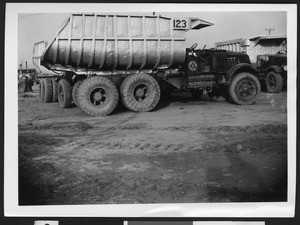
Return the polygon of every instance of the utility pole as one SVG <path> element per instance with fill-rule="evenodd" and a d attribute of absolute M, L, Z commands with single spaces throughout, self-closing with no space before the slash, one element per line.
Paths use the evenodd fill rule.
<path fill-rule="evenodd" d="M 275 30 L 275 28 L 265 28 L 266 31 L 268 31 L 268 35 L 269 35 L 272 33 L 270 32 Z"/>

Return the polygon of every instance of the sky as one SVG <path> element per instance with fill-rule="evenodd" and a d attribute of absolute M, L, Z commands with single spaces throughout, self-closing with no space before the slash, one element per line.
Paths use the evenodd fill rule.
<path fill-rule="evenodd" d="M 269 32 L 264 29 L 269 28 L 275 28 L 275 30 L 271 32 L 271 35 L 286 35 L 287 31 L 287 15 L 285 11 L 267 12 L 250 12 L 237 11 L 233 12 L 182 12 L 178 13 L 170 12 L 154 12 L 158 15 L 161 15 L 166 17 L 177 18 L 196 17 L 214 24 L 213 26 L 208 27 L 198 30 L 189 30 L 186 34 L 186 47 L 188 47 L 195 43 L 198 43 L 198 47 L 202 48 L 206 45 L 207 48 L 214 47 L 215 42 L 230 40 L 240 38 L 249 38 L 260 35 L 267 35 Z M 68 17 L 67 13 L 62 14 L 54 13 L 38 13 L 34 14 L 19 14 L 18 21 L 18 64 L 23 63 L 24 68 L 26 60 L 29 68 L 33 68 L 32 61 L 33 44 L 37 42 L 44 41 L 50 42 Z M 152 12 L 142 14 L 152 15 Z"/>

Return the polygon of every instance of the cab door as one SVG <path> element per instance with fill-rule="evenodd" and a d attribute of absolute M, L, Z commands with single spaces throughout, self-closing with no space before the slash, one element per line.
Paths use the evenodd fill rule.
<path fill-rule="evenodd" d="M 198 55 L 197 57 L 196 51 L 194 51 L 190 49 L 186 49 L 186 57 L 185 70 L 187 75 L 189 76 L 196 75 L 200 74 L 200 65 L 201 67 L 199 60 Z"/>

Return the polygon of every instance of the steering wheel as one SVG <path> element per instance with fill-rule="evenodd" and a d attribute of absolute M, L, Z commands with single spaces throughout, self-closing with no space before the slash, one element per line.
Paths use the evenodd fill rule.
<path fill-rule="evenodd" d="M 198 45 L 199 44 L 195 43 L 189 48 L 192 50 L 194 50 Z"/>

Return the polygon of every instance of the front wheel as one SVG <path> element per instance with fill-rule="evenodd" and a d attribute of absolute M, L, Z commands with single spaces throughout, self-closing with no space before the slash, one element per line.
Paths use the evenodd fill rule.
<path fill-rule="evenodd" d="M 279 93 L 282 89 L 283 84 L 283 80 L 281 74 L 276 73 L 272 71 L 268 73 L 266 77 L 266 83 L 267 91 L 270 93 Z"/>
<path fill-rule="evenodd" d="M 230 100 L 234 103 L 240 105 L 250 105 L 255 103 L 258 98 L 261 91 L 261 87 L 259 81 L 256 76 L 250 73 L 244 72 L 237 74 L 233 79 L 229 87 L 229 92 Z"/>
<path fill-rule="evenodd" d="M 161 93 L 159 84 L 153 77 L 147 74 L 139 73 L 141 74 L 134 74 L 129 76 L 122 82 L 120 90 L 122 98 L 122 101 L 126 108 L 136 112 L 146 112 L 150 111 L 155 108 L 159 101 Z"/>
<path fill-rule="evenodd" d="M 110 80 L 104 77 L 97 76 L 91 77 L 84 80 L 80 85 L 77 92 L 77 102 L 80 108 L 88 114 L 92 116 L 105 116 L 111 114 L 116 107 L 118 103 L 119 97 L 118 91 L 114 83 Z"/>

